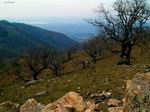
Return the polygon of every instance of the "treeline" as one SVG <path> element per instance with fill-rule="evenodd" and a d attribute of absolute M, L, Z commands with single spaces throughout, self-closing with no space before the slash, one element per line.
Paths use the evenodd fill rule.
<path fill-rule="evenodd" d="M 90 63 L 96 64 L 98 57 L 100 57 L 104 52 L 107 53 L 105 44 L 103 40 L 100 36 L 98 36 L 89 39 L 83 43 L 80 44 L 80 46 L 75 46 L 62 51 L 63 50 L 58 50 L 47 47 L 44 47 L 32 48 L 24 50 L 21 55 L 16 58 L 9 61 L 6 61 L 3 63 L 7 64 L 6 69 L 5 67 L 4 72 L 8 74 L 8 75 L 15 74 L 18 80 L 24 80 L 25 75 L 29 74 L 32 76 L 33 80 L 37 80 L 37 78 L 43 71 L 48 69 L 52 71 L 52 73 L 56 76 L 60 76 L 63 72 L 64 69 L 68 69 L 63 67 L 68 67 L 63 65 L 66 65 L 64 64 L 71 63 L 69 64 L 75 63 L 77 68 L 77 66 L 80 66 L 81 69 L 85 69 L 89 67 L 90 65 Z M 78 57 L 74 57 L 74 55 L 78 55 Z"/>
<path fill-rule="evenodd" d="M 112 41 L 106 41 L 104 35 L 98 35 L 95 37 L 93 37 L 89 39 L 83 43 L 82 42 L 80 46 L 75 46 L 66 50 L 62 51 L 61 51 L 46 47 L 41 47 L 28 49 L 24 50 L 22 54 L 18 57 L 17 58 L 10 61 L 5 61 L 4 63 L 6 64 L 7 62 L 7 66 L 8 67 L 4 68 L 4 72 L 8 74 L 8 75 L 15 74 L 16 78 L 16 80 L 20 80 L 25 81 L 25 75 L 30 74 L 31 77 L 32 75 L 33 80 L 37 80 L 39 75 L 45 70 L 47 69 L 51 70 L 53 74 L 57 77 L 61 75 L 62 75 L 63 71 L 67 66 L 64 66 L 64 64 L 71 62 L 74 60 L 76 61 L 76 67 L 79 66 L 83 69 L 89 68 L 91 63 L 96 65 L 97 61 L 103 57 L 105 58 L 108 54 L 110 56 L 113 54 L 120 56 L 122 51 L 121 52 L 122 49 L 120 47 L 120 43 Z M 143 51 L 148 50 L 150 47 L 149 45 L 150 41 L 149 36 L 150 32 L 148 29 L 147 31 L 147 35 L 144 42 L 143 41 L 139 47 L 141 47 Z M 77 57 L 72 56 L 78 54 L 80 54 L 78 55 L 84 58 L 82 58 L 76 59 Z"/>

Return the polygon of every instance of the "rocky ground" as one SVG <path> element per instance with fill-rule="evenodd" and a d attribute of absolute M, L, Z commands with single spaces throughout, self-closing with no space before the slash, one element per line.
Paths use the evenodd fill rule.
<path fill-rule="evenodd" d="M 29 99 L 22 105 L 17 104 L 10 102 L 4 102 L 0 104 L 0 112 L 150 112 L 150 73 L 148 72 L 146 73 L 140 73 L 136 74 L 134 78 L 131 80 L 127 80 L 126 83 L 126 88 L 125 97 L 122 99 L 113 99 L 112 97 L 112 93 L 103 91 L 101 94 L 91 94 L 91 99 L 87 101 L 83 99 L 83 97 L 78 94 L 79 93 L 71 92 L 67 93 L 66 95 L 59 99 L 47 105 L 42 105 L 44 104 L 39 103 L 34 99 Z"/>

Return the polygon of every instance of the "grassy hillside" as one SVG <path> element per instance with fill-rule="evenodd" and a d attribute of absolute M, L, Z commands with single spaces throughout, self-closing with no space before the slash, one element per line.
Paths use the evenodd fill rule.
<path fill-rule="evenodd" d="M 29 98 L 34 98 L 38 101 L 43 103 L 46 104 L 55 100 L 59 98 L 69 91 L 74 91 L 80 93 L 84 98 L 88 99 L 92 93 L 100 93 L 104 90 L 107 91 L 111 91 L 113 95 L 113 97 L 117 98 L 121 98 L 124 96 L 125 86 L 126 80 L 130 79 L 138 72 L 143 72 L 144 70 L 143 66 L 146 64 L 149 64 L 150 60 L 148 56 L 150 56 L 142 53 L 141 49 L 137 48 L 132 53 L 132 57 L 133 57 L 132 61 L 132 65 L 128 66 L 126 65 L 122 65 L 120 66 L 116 65 L 116 61 L 118 60 L 118 56 L 114 55 L 107 55 L 99 57 L 98 61 L 95 65 L 91 63 L 90 68 L 84 69 L 83 70 L 79 62 L 83 57 L 86 57 L 82 55 L 84 54 L 78 53 L 73 56 L 73 59 L 66 64 L 67 66 L 64 71 L 60 77 L 55 77 L 51 72 L 51 71 L 46 70 L 37 78 L 42 79 L 32 84 L 22 83 L 24 82 L 19 82 L 15 80 L 15 75 L 11 74 L 9 75 L 6 73 L 0 75 L 0 102 L 3 102 L 8 100 L 11 101 L 15 102 L 22 103 Z M 44 95 L 39 95 L 37 96 L 36 94 L 44 91 Z M 28 80 L 32 77 L 27 77 Z"/>

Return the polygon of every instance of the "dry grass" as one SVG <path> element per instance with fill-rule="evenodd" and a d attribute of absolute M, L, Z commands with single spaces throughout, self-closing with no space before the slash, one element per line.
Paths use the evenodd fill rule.
<path fill-rule="evenodd" d="M 80 58 L 81 58 L 80 54 L 76 54 L 72 60 L 73 65 L 68 64 L 69 66 L 69 72 L 65 73 L 59 77 L 54 77 L 50 71 L 46 71 L 39 77 L 44 79 L 43 80 L 29 85 L 29 84 L 13 81 L 12 82 L 11 76 L 3 75 L 0 76 L 1 85 L 0 90 L 0 102 L 8 101 L 12 101 L 18 103 L 23 103 L 29 98 L 34 98 L 38 101 L 43 103 L 46 104 L 55 100 L 59 98 L 69 91 L 74 91 L 79 93 L 88 100 L 89 96 L 90 98 L 89 93 L 99 93 L 103 91 L 103 90 L 108 91 L 112 91 L 113 96 L 116 98 L 122 98 L 124 94 L 125 88 L 125 80 L 131 79 L 134 75 L 135 73 L 140 72 L 144 69 L 140 66 L 149 62 L 149 59 L 146 59 L 144 58 L 146 57 L 141 56 L 140 51 L 138 48 L 134 53 L 132 62 L 133 64 L 129 66 L 121 65 L 123 66 L 118 66 L 117 67 L 116 62 L 118 58 L 115 55 L 102 58 L 95 64 L 91 64 L 90 68 L 86 69 L 81 69 L 81 65 L 79 65 Z M 47 94 L 46 94 L 39 96 L 35 96 L 36 92 L 37 93 L 42 91 L 47 91 Z M 145 60 L 143 63 L 143 58 Z"/>

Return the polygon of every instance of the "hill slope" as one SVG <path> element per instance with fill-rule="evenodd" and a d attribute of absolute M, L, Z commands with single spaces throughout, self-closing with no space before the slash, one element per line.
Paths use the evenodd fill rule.
<path fill-rule="evenodd" d="M 46 30 L 36 27 L 34 27 L 29 25 L 18 23 L 10 23 L 6 21 L 0 21 L 0 57 L 7 57 L 16 56 L 21 51 L 25 49 L 30 48 L 41 46 L 45 46 L 52 47 L 58 49 L 64 49 L 72 46 L 77 44 L 77 43 L 65 35 L 60 33 Z"/>
<path fill-rule="evenodd" d="M 117 59 L 118 61 L 118 56 L 116 55 L 106 55 L 98 57 L 96 64 L 93 64 L 91 61 L 89 68 L 85 69 L 82 69 L 82 67 L 78 62 L 83 59 L 83 53 L 78 53 L 73 55 L 71 60 L 70 61 L 66 63 L 66 66 L 62 73 L 59 77 L 55 77 L 53 73 L 51 71 L 47 70 L 40 74 L 38 78 L 40 80 L 32 84 L 16 81 L 16 75 L 14 74 L 9 75 L 5 72 L 0 74 L 0 92 L 3 93 L 3 97 L 0 93 L 0 103 L 5 101 L 9 101 L 21 103 L 21 104 L 25 102 L 26 100 L 30 98 L 34 98 L 39 102 L 44 103 L 42 104 L 47 104 L 54 101 L 71 91 L 75 91 L 75 92 L 79 93 L 87 100 L 91 98 L 91 94 L 101 94 L 104 89 L 107 93 L 109 90 L 112 94 L 114 99 L 120 99 L 124 98 L 125 88 L 126 84 L 126 80 L 128 80 L 132 79 L 137 72 L 140 73 L 144 72 L 146 70 L 142 67 L 150 63 L 150 58 L 138 49 L 134 50 L 132 56 L 135 59 L 132 59 L 132 65 L 129 66 L 125 65 L 119 65 L 121 66 L 116 65 Z M 24 75 L 23 75 L 25 79 L 30 80 L 32 79 L 31 75 L 27 70 Z M 38 97 L 37 98 L 36 94 L 42 92 L 46 90 L 46 94 L 42 95 Z"/>

